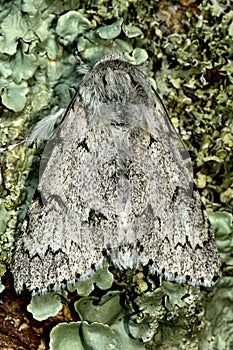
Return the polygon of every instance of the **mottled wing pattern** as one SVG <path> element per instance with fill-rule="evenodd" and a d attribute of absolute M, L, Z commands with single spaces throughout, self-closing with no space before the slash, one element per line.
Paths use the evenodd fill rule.
<path fill-rule="evenodd" d="M 67 282 L 72 283 L 81 275 L 90 273 L 92 265 L 102 261 L 104 251 L 119 269 L 149 264 L 152 273 L 158 273 L 168 279 L 198 285 L 212 286 L 218 275 L 220 263 L 212 231 L 198 193 L 193 190 L 192 177 L 182 155 L 182 144 L 170 124 L 163 104 L 145 80 L 143 73 L 125 61 L 117 60 L 107 60 L 98 64 L 83 81 L 63 122 L 45 148 L 41 170 L 41 176 L 36 197 L 31 205 L 16 247 L 13 269 L 16 290 L 21 291 L 24 286 L 31 291 L 44 291 L 51 287 L 55 288 Z"/>
<path fill-rule="evenodd" d="M 77 186 L 77 176 L 81 176 L 79 166 L 73 157 L 74 149 L 74 144 L 78 154 L 82 157 L 82 142 L 84 138 L 83 134 L 86 130 L 86 115 L 84 109 L 79 108 L 79 118 L 75 118 L 73 114 L 75 110 L 71 109 L 62 125 L 48 143 L 44 151 L 40 180 L 37 192 L 35 198 L 30 207 L 22 229 L 22 232 L 17 243 L 12 273 L 13 272 L 16 290 L 21 291 L 25 285 L 28 290 L 37 291 L 46 291 L 49 286 L 61 286 L 63 282 L 67 281 L 74 282 L 78 273 L 83 273 L 91 266 L 91 262 L 100 260 L 102 254 L 102 250 L 98 251 L 95 243 L 92 237 L 89 241 L 87 235 L 81 236 L 79 242 L 72 240 L 72 236 L 73 224 L 77 228 L 75 208 L 79 207 L 78 197 L 72 197 L 72 193 Z M 76 130 L 73 134 L 69 135 L 69 130 Z M 49 154 L 49 160 L 45 160 Z"/>

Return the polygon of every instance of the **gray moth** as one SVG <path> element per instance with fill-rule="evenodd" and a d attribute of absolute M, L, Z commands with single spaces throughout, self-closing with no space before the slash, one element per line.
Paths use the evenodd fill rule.
<path fill-rule="evenodd" d="M 149 82 L 143 70 L 118 57 L 109 56 L 99 62 L 86 74 L 66 112 L 64 119 L 55 132 L 45 148 L 41 164 L 40 179 L 36 195 L 30 206 L 17 243 L 12 271 L 16 290 L 20 292 L 25 288 L 35 293 L 57 288 L 68 283 L 73 283 L 79 279 L 88 276 L 94 265 L 100 266 L 104 259 L 109 259 L 114 266 L 122 270 L 148 265 L 152 274 L 157 274 L 168 280 L 195 285 L 212 286 L 219 277 L 220 263 L 213 232 L 211 228 L 199 194 L 193 187 L 193 182 L 190 170 L 190 161 L 181 140 L 170 123 L 165 107 Z"/>

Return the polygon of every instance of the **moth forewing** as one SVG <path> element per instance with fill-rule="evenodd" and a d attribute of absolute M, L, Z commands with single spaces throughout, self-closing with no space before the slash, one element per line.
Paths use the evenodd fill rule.
<path fill-rule="evenodd" d="M 35 292 L 73 282 L 81 276 L 86 276 L 90 273 L 92 264 L 100 264 L 105 257 L 104 251 L 116 266 L 122 269 L 149 264 L 152 273 L 158 273 L 171 280 L 210 286 L 218 276 L 220 263 L 214 237 L 201 203 L 200 196 L 192 187 L 192 177 L 182 155 L 183 145 L 170 123 L 165 109 L 161 101 L 150 85 L 142 71 L 124 60 L 116 58 L 108 58 L 98 63 L 84 78 L 67 112 L 64 120 L 46 146 L 43 159 L 48 159 L 47 163 L 43 162 L 37 194 L 28 211 L 29 222 L 24 228 L 17 243 L 13 267 L 13 272 L 16 289 L 20 291 L 24 287 Z"/>

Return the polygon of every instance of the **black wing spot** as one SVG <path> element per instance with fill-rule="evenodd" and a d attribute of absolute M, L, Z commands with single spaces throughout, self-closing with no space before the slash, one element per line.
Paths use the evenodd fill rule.
<path fill-rule="evenodd" d="M 90 150 L 87 144 L 87 143 L 86 139 L 83 139 L 83 142 L 82 140 L 79 144 L 78 142 L 77 148 L 81 147 L 87 151 L 88 152 L 90 152 Z"/>

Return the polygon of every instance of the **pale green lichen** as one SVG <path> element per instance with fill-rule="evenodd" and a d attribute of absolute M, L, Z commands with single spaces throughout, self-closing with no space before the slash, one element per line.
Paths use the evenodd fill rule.
<path fill-rule="evenodd" d="M 233 345 L 232 328 L 233 330 L 233 296 L 232 292 L 233 284 L 233 277 L 223 277 L 219 282 L 214 289 L 212 294 L 206 301 L 205 309 L 206 311 L 206 319 L 210 322 L 213 336 L 214 336 L 214 345 L 211 349 L 224 350 L 232 349 Z M 204 346 L 202 349 L 206 349 Z"/>
<path fill-rule="evenodd" d="M 67 296 L 67 292 L 65 291 L 61 291 L 57 292 L 49 292 L 43 295 L 37 295 L 33 296 L 30 303 L 27 307 L 27 310 L 33 314 L 33 318 L 39 321 L 41 321 L 45 320 L 49 317 L 57 315 L 58 312 L 62 309 L 63 305 L 62 304 L 62 300 L 64 303 L 64 298 L 65 300 L 66 298 L 68 304 Z"/>
<path fill-rule="evenodd" d="M 233 249 L 233 218 L 232 214 L 223 211 L 221 212 L 213 212 L 212 210 L 208 210 L 208 214 L 211 224 L 214 229 L 217 241 L 218 250 L 219 250 L 221 258 L 221 261 L 230 267 L 231 265 L 233 271 L 233 257 L 232 253 Z"/>
<path fill-rule="evenodd" d="M 61 323 L 57 325 L 57 326 L 53 328 L 50 334 L 50 349 L 53 350 L 84 350 L 84 348 L 82 344 L 82 340 L 80 338 L 79 334 L 81 327 L 81 322 L 72 322 L 68 323 Z"/>
<path fill-rule="evenodd" d="M 50 343 L 50 349 L 53 350 L 89 350 L 87 349 L 100 350 L 98 349 L 107 350 L 111 349 L 114 350 L 141 350 L 145 349 L 144 345 L 131 339 L 131 338 L 125 335 L 124 329 L 124 325 L 121 319 L 118 324 L 114 328 L 109 326 L 105 324 L 95 322 L 90 324 L 86 322 L 79 322 L 63 323 L 56 326 L 52 331 L 50 335 L 51 338 Z"/>
<path fill-rule="evenodd" d="M 101 268 L 96 271 L 87 279 L 79 281 L 73 285 L 68 286 L 68 290 L 72 292 L 76 290 L 79 296 L 88 296 L 94 290 L 95 286 L 95 285 L 102 290 L 106 290 L 110 288 L 111 288 L 112 284 L 113 284 L 114 278 L 113 274 L 108 270 L 109 265 L 105 262 L 104 261 L 102 268 Z"/>
<path fill-rule="evenodd" d="M 79 322 L 66 323 L 60 324 L 53 328 L 50 335 L 50 350 L 67 349 L 69 344 L 69 349 L 85 350 L 86 349 L 109 349 L 122 350 L 126 349 L 131 350 L 140 350 L 145 349 L 144 344 L 130 337 L 125 326 L 126 319 L 125 318 L 127 314 L 120 304 L 120 291 L 112 291 L 103 296 L 103 298 L 99 301 L 96 297 L 83 298 L 75 303 L 75 311 L 79 314 L 81 321 Z"/>
<path fill-rule="evenodd" d="M 156 349 L 200 349 L 213 350 L 219 342 L 219 336 L 228 346 L 230 337 L 222 334 L 223 327 L 227 326 L 226 322 L 221 322 L 221 313 L 213 315 L 214 311 L 214 299 L 218 300 L 219 306 L 219 313 L 223 306 L 225 298 L 229 298 L 229 306 L 231 302 L 230 291 L 226 289 L 233 282 L 228 279 L 228 281 L 218 283 L 214 291 L 202 293 L 198 287 L 184 286 L 169 282 L 163 282 L 161 286 L 150 292 L 140 294 L 134 299 L 128 293 L 133 292 L 133 289 L 127 291 L 131 304 L 127 300 L 125 291 L 111 291 L 107 293 L 100 299 L 96 297 L 88 297 L 82 298 L 75 302 L 74 307 L 81 321 L 69 323 L 63 323 L 54 327 L 50 335 L 50 349 L 59 349 L 60 342 L 66 349 L 66 344 L 82 350 L 89 346 L 97 349 L 102 341 L 102 349 L 108 349 L 112 345 L 114 349 L 153 349 L 156 343 Z M 218 328 L 213 328 L 212 319 L 217 323 Z M 233 311 L 231 307 L 228 311 L 229 318 Z M 229 349 L 222 347 L 216 347 L 217 350 Z"/>

